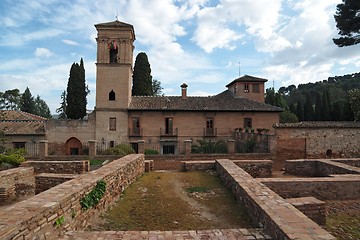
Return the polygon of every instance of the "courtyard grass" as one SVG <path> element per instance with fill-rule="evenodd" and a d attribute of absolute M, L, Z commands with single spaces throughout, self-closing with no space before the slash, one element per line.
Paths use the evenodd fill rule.
<path fill-rule="evenodd" d="M 328 215 L 327 218 L 325 229 L 335 236 L 337 239 L 342 240 L 359 240 L 360 238 L 360 217 L 359 213 L 355 212 L 351 213 L 339 213 Z"/>
<path fill-rule="evenodd" d="M 95 226 L 91 226 L 90 229 L 103 230 L 191 230 L 229 228 L 251 228 L 256 227 L 251 221 L 244 207 L 239 204 L 229 190 L 224 187 L 218 176 L 213 172 L 153 172 L 145 174 L 134 183 L 126 189 L 122 196 L 114 206 L 103 215 L 101 221 Z"/>

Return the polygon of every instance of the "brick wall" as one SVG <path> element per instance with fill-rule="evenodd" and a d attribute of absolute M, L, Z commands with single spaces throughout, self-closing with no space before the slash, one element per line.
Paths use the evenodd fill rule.
<path fill-rule="evenodd" d="M 217 160 L 217 169 L 223 182 L 230 188 L 237 199 L 246 206 L 250 215 L 260 226 L 265 228 L 266 232 L 275 239 L 326 239 L 328 240 L 335 239 L 332 235 L 327 232 L 282 198 L 263 184 L 253 178 L 243 170 L 235 165 L 234 163 L 228 160 Z"/>
<path fill-rule="evenodd" d="M 0 219 L 0 239 L 56 239 L 65 230 L 73 230 L 86 226 L 88 219 L 95 214 L 106 210 L 108 206 L 116 201 L 125 188 L 144 172 L 144 159 L 143 155 L 133 154 L 114 161 L 97 170 L 81 175 L 74 179 L 61 184 L 24 201 L 14 204 L 12 208 L 7 208 L 3 210 Z M 81 210 L 80 200 L 95 187 L 98 180 L 104 180 L 106 183 L 106 191 L 104 196 L 96 207 L 86 210 Z M 56 225 L 55 221 L 61 218 L 64 219 L 63 223 Z"/>
<path fill-rule="evenodd" d="M 82 161 L 27 161 L 23 163 L 22 162 L 22 166 L 30 166 L 34 168 L 34 172 L 37 174 L 44 173 L 49 173 L 70 174 L 82 174 L 88 172 L 90 169 L 90 165 L 88 160 L 84 160 Z"/>
<path fill-rule="evenodd" d="M 34 169 L 31 167 L 18 167 L 20 168 L 15 168 L 3 171 L 0 171 L 0 205 L 4 205 L 10 203 L 18 198 L 16 197 L 33 195 L 35 190 Z"/>
<path fill-rule="evenodd" d="M 272 161 L 270 160 L 232 160 L 235 164 L 243 169 L 249 174 L 253 177 L 271 177 L 272 173 Z M 216 162 L 214 161 L 183 161 L 183 167 L 184 171 L 204 171 L 217 168 L 216 167 Z"/>
<path fill-rule="evenodd" d="M 302 178 L 282 178 L 274 179 L 276 178 L 257 179 L 278 194 L 283 198 L 314 197 L 321 200 L 343 200 L 360 199 L 360 191 L 355 190 L 360 188 L 360 175 L 342 175 L 344 176 L 330 177 Z"/>
<path fill-rule="evenodd" d="M 304 214 L 315 222 L 320 225 L 325 225 L 326 221 L 326 203 L 313 197 L 304 197 L 300 198 L 294 198 L 286 199 L 287 202 L 291 204 Z"/>
<path fill-rule="evenodd" d="M 35 177 L 35 194 L 45 191 L 64 182 L 68 181 L 77 177 L 77 175 L 71 174 L 58 174 L 46 173 L 42 173 L 36 176 Z"/>
<path fill-rule="evenodd" d="M 355 166 L 357 161 L 345 160 L 347 159 L 341 160 L 336 160 L 334 161 L 326 159 L 300 159 L 296 160 L 289 160 L 285 162 L 285 173 L 288 174 L 298 176 L 317 177 L 321 177 L 333 175 L 338 174 L 360 174 L 360 168 Z M 354 164 L 350 165 L 345 164 L 347 162 Z"/>
<path fill-rule="evenodd" d="M 293 138 L 289 138 L 285 139 L 277 139 L 276 144 L 276 159 L 298 159 L 305 158 L 306 156 L 306 139 L 304 138 L 299 138 L 291 139 Z"/>

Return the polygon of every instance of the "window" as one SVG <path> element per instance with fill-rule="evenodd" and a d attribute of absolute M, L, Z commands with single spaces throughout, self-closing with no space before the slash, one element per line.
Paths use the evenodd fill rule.
<path fill-rule="evenodd" d="M 117 58 L 118 50 L 117 44 L 115 40 L 114 40 L 109 43 L 108 42 L 109 54 L 110 57 L 109 62 L 112 63 L 117 63 L 118 57 Z"/>
<path fill-rule="evenodd" d="M 173 135 L 173 118 L 168 117 L 166 118 L 165 119 L 165 134 L 168 135 Z"/>
<path fill-rule="evenodd" d="M 237 85 L 235 83 L 234 88 L 234 93 L 238 92 L 237 91 Z"/>
<path fill-rule="evenodd" d="M 113 147 L 115 147 L 115 141 L 110 141 L 110 145 L 111 149 Z"/>
<path fill-rule="evenodd" d="M 115 93 L 112 89 L 109 93 L 109 101 L 115 101 Z"/>
<path fill-rule="evenodd" d="M 210 136 L 214 135 L 214 122 L 213 118 L 207 118 L 206 121 L 206 136 Z"/>
<path fill-rule="evenodd" d="M 167 145 L 163 146 L 163 154 L 175 154 L 175 146 L 173 145 Z"/>
<path fill-rule="evenodd" d="M 25 148 L 25 142 L 13 142 L 13 145 L 15 149 Z"/>
<path fill-rule="evenodd" d="M 132 134 L 136 136 L 139 136 L 140 134 L 140 118 L 138 117 L 134 117 L 132 120 Z"/>
<path fill-rule="evenodd" d="M 116 130 L 116 118 L 115 117 L 111 117 L 109 120 L 109 130 L 113 131 Z"/>
<path fill-rule="evenodd" d="M 245 130 L 247 127 L 249 129 L 250 128 L 251 130 L 252 126 L 252 118 L 244 118 L 244 126 Z"/>
<path fill-rule="evenodd" d="M 255 93 L 259 93 L 260 91 L 259 84 L 255 84 L 253 85 L 252 86 L 252 92 Z"/>
<path fill-rule="evenodd" d="M 245 84 L 244 87 L 244 92 L 249 92 L 249 84 Z"/>

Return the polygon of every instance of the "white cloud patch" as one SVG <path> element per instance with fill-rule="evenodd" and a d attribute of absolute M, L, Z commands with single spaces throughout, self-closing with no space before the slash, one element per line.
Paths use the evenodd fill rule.
<path fill-rule="evenodd" d="M 55 54 L 48 49 L 46 48 L 36 48 L 35 53 L 34 53 L 36 57 L 40 57 L 38 58 L 43 57 L 48 58 L 54 55 Z"/>
<path fill-rule="evenodd" d="M 78 42 L 66 39 L 63 39 L 62 42 L 68 45 L 74 46 L 78 46 L 80 44 Z"/>

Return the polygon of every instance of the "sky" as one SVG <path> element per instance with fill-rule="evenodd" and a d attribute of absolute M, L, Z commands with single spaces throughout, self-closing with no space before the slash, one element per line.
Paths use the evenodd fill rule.
<path fill-rule="evenodd" d="M 161 82 L 164 94 L 170 96 L 181 95 L 180 85 L 186 82 L 188 86 L 188 94 L 194 96 L 207 96 L 217 94 L 225 90 L 225 86 L 233 80 L 245 74 L 268 79 L 265 88 L 294 85 L 325 80 L 329 77 L 360 72 L 360 44 L 354 46 L 338 48 L 331 39 L 338 36 L 333 15 L 336 11 L 336 6 L 342 0 L 157 0 L 0 0 L 0 92 L 16 88 L 23 92 L 28 86 L 33 96 L 39 95 L 49 106 L 53 115 L 61 102 L 61 93 L 66 89 L 71 65 L 83 58 L 86 72 L 86 83 L 91 91 L 88 97 L 88 110 L 94 109 L 96 88 L 95 82 L 96 70 L 96 33 L 95 24 L 118 20 L 134 26 L 136 36 L 134 58 L 140 52 L 145 52 L 148 56 L 153 78 Z"/>

